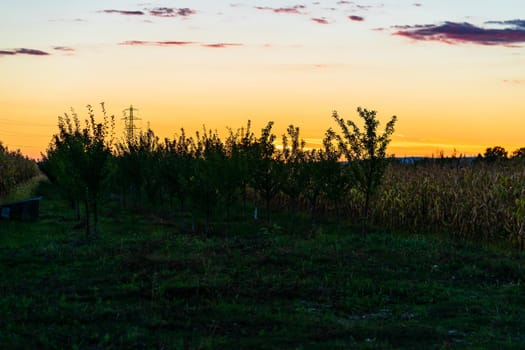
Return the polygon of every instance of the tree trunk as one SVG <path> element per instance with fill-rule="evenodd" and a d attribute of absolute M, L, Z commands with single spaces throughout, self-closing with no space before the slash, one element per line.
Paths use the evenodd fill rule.
<path fill-rule="evenodd" d="M 99 234 L 98 219 L 98 202 L 96 198 L 94 198 L 93 201 L 93 216 L 94 220 L 93 224 L 94 228 L 94 239 L 97 239 Z"/>
<path fill-rule="evenodd" d="M 76 213 L 76 220 L 79 221 L 81 220 L 81 213 L 80 202 L 77 200 L 74 201 L 74 206 Z"/>
<path fill-rule="evenodd" d="M 86 234 L 86 238 L 89 238 L 90 236 L 91 231 L 90 220 L 90 208 L 89 201 L 87 198 L 85 201 L 85 218 Z"/>
<path fill-rule="evenodd" d="M 270 223 L 270 203 L 271 199 L 269 194 L 267 193 L 265 200 L 266 200 L 266 218 L 268 223 Z"/>
<path fill-rule="evenodd" d="M 243 199 L 242 216 L 243 220 L 247 219 L 246 218 L 247 199 L 247 185 L 243 185 L 242 195 Z"/>
<path fill-rule="evenodd" d="M 368 189 L 365 194 L 365 203 L 363 217 L 362 228 L 362 232 L 363 236 L 366 236 L 367 234 L 368 216 L 369 208 L 370 196 L 370 192 Z"/>
<path fill-rule="evenodd" d="M 317 203 L 317 193 L 311 200 L 311 221 L 312 225 L 316 225 L 316 221 Z"/>
<path fill-rule="evenodd" d="M 208 236 L 210 231 L 209 230 L 211 213 L 211 209 L 209 204 L 207 204 L 205 210 L 205 235 Z"/>

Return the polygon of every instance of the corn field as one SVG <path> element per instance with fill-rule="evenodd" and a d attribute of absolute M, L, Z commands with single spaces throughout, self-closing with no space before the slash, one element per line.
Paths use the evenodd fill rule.
<path fill-rule="evenodd" d="M 487 163 L 465 164 L 457 166 L 446 166 L 435 163 L 430 163 L 422 165 L 392 164 L 388 168 L 374 208 L 373 219 L 376 224 L 393 229 L 401 229 L 416 232 L 444 232 L 456 237 L 494 242 L 505 240 L 518 244 L 523 250 L 525 227 L 525 165 L 520 161 L 507 161 L 494 164 Z"/>

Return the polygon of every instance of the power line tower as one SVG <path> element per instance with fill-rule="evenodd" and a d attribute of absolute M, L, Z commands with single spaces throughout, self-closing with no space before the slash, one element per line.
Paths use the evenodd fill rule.
<path fill-rule="evenodd" d="M 139 110 L 135 108 L 131 105 L 129 105 L 131 106 L 123 111 L 124 117 L 122 118 L 125 122 L 125 138 L 128 143 L 132 143 L 135 139 L 136 132 L 139 128 L 135 126 L 135 121 L 140 120 L 142 120 L 133 114 Z"/>

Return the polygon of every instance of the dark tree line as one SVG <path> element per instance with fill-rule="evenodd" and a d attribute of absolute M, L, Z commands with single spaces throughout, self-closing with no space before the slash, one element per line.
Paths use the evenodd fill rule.
<path fill-rule="evenodd" d="M 508 160 L 508 159 L 521 160 L 525 159 L 525 147 L 519 148 L 512 152 L 510 158 L 508 152 L 504 147 L 500 146 L 496 146 L 492 147 L 487 147 L 483 155 L 479 154 L 476 160 L 483 161 L 492 162 Z"/>
<path fill-rule="evenodd" d="M 18 185 L 38 175 L 39 171 L 35 161 L 21 154 L 19 150 L 15 151 L 11 151 L 0 142 L 0 197 L 4 196 Z"/>
<path fill-rule="evenodd" d="M 319 214 L 330 212 L 340 219 L 345 199 L 350 195 L 363 196 L 363 207 L 354 216 L 362 219 L 365 228 L 369 209 L 386 166 L 386 148 L 394 131 L 395 117 L 387 124 L 383 134 L 378 134 L 376 112 L 359 108 L 358 113 L 365 123 L 362 132 L 353 121 L 345 121 L 334 112 L 333 116 L 341 132 L 327 129 L 321 149 L 306 149 L 298 127 L 290 124 L 282 138 L 282 147 L 276 147 L 277 136 L 272 132 L 273 122 L 269 122 L 258 134 L 253 132 L 249 120 L 244 128 L 231 129 L 223 142 L 216 131 L 205 129 L 190 137 L 183 129 L 172 138 L 159 139 L 151 129 L 116 143 L 113 139 L 114 117 L 108 117 L 102 104 L 103 122 L 96 122 L 92 108 L 88 105 L 88 117 L 82 124 L 76 114 L 59 117 L 59 132 L 54 136 L 40 166 L 52 181 L 58 185 L 65 197 L 77 208 L 83 206 L 87 235 L 97 235 L 100 198 L 119 198 L 121 206 L 126 210 L 155 211 L 167 216 L 194 231 L 210 232 L 213 222 L 253 219 L 271 222 L 272 208 L 288 209 L 291 226 L 299 212 L 310 214 L 312 223 L 316 223 Z"/>

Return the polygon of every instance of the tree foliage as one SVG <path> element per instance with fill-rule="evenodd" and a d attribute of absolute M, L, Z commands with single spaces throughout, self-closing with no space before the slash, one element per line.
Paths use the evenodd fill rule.
<path fill-rule="evenodd" d="M 486 161 L 492 162 L 500 160 L 506 160 L 508 156 L 508 152 L 503 147 L 499 146 L 493 146 L 495 147 L 490 147 L 486 149 L 483 156 Z"/>
<path fill-rule="evenodd" d="M 32 160 L 22 155 L 20 151 L 11 151 L 0 142 L 0 197 L 4 196 L 18 185 L 38 175 L 38 168 L 34 160 Z"/>
<path fill-rule="evenodd" d="M 516 149 L 512 154 L 512 158 L 517 159 L 525 159 L 525 147 L 523 147 Z"/>
<path fill-rule="evenodd" d="M 364 122 L 364 128 L 363 132 L 351 119 L 346 121 L 338 115 L 336 111 L 333 112 L 333 118 L 341 129 L 341 134 L 335 135 L 342 153 L 345 157 L 352 172 L 352 179 L 359 190 L 364 194 L 365 200 L 363 208 L 363 234 L 365 232 L 369 211 L 371 197 L 375 194 L 381 182 L 386 166 L 386 150 L 392 136 L 397 117 L 393 116 L 387 124 L 383 133 L 378 135 L 378 130 L 379 122 L 376 117 L 377 112 L 373 110 L 369 110 L 358 107 L 357 112 Z"/>
<path fill-rule="evenodd" d="M 112 170 L 111 164 L 114 122 L 114 116 L 108 117 L 103 103 L 102 104 L 103 122 L 96 122 L 92 106 L 88 105 L 88 116 L 85 120 L 82 127 L 77 114 L 73 112 L 72 117 L 67 114 L 58 118 L 59 133 L 55 134 L 43 158 L 42 167 L 49 177 L 53 181 L 67 193 L 68 197 L 77 202 L 84 203 L 85 215 L 86 235 L 98 236 L 98 205 Z M 93 229 L 91 225 L 91 216 L 93 216 Z"/>

